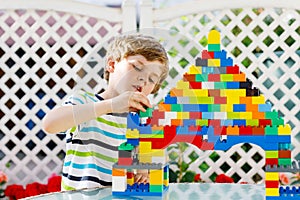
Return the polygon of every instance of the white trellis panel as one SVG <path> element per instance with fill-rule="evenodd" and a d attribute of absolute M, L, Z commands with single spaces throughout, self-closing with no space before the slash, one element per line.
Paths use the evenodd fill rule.
<path fill-rule="evenodd" d="M 222 49 L 226 49 L 227 53 L 253 83 L 265 96 L 267 101 L 272 102 L 272 108 L 278 111 L 292 127 L 292 141 L 293 147 L 292 156 L 300 160 L 300 111 L 299 107 L 300 101 L 300 1 L 288 0 L 284 1 L 278 0 L 274 1 L 264 0 L 213 0 L 209 1 L 197 0 L 164 8 L 152 8 L 152 1 L 144 0 L 141 4 L 140 29 L 143 30 L 150 27 L 167 31 L 169 35 L 164 38 L 172 38 L 172 42 L 166 46 L 171 58 L 170 69 L 170 75 L 167 79 L 167 86 L 154 98 L 154 102 L 159 102 L 177 82 L 190 65 L 194 63 L 195 57 L 207 44 L 207 36 L 210 30 L 216 29 L 221 32 Z M 200 156 L 203 152 L 190 146 L 185 155 L 186 162 L 190 161 L 189 156 L 194 150 L 200 157 L 188 168 L 202 174 L 205 181 L 210 181 L 209 177 L 215 173 L 218 174 L 226 172 L 229 176 L 241 177 L 240 181 L 255 182 L 264 177 L 263 167 L 264 163 L 264 151 L 256 146 L 252 146 L 246 154 L 239 144 L 226 152 L 216 152 L 220 158 L 213 162 L 209 156 Z M 230 157 L 235 153 L 242 157 L 234 163 Z M 204 164 L 210 167 L 204 172 L 198 168 Z M 252 167 L 250 171 L 245 168 Z M 256 150 L 260 155 L 255 154 Z M 257 157 L 261 157 L 259 162 Z"/>
<path fill-rule="evenodd" d="M 24 1 L 20 0 L 9 1 L 5 0 L 0 0 L 0 96 L 1 100 L 0 119 L 0 170 L 4 170 L 9 178 L 9 183 L 27 184 L 34 181 L 47 182 L 47 178 L 53 173 L 61 173 L 65 146 L 64 135 L 46 135 L 42 129 L 42 119 L 45 114 L 56 105 L 60 105 L 64 97 L 71 94 L 75 83 L 83 79 L 87 80 L 89 89 L 93 88 L 94 80 L 102 79 L 99 73 L 90 73 L 92 67 L 85 68 L 86 77 L 80 69 L 90 53 L 95 51 L 97 44 L 107 40 L 120 33 L 136 29 L 135 1 L 131 0 L 124 1 L 122 8 L 112 8 L 88 4 L 70 0 L 28 0 Z M 10 166 L 7 170 L 5 166 L 9 162 Z"/>

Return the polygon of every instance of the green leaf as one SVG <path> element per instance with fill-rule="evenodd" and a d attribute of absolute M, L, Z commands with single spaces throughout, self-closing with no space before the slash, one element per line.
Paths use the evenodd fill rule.
<path fill-rule="evenodd" d="M 190 146 L 186 143 L 182 142 L 179 143 L 179 148 L 181 152 L 185 152 L 185 150 Z"/>
<path fill-rule="evenodd" d="M 295 180 L 297 181 L 294 181 L 290 184 L 293 185 L 300 184 L 300 180 Z"/>
<path fill-rule="evenodd" d="M 184 172 L 189 168 L 189 164 L 183 161 L 182 162 L 181 167 L 180 168 L 182 172 Z"/>
<path fill-rule="evenodd" d="M 184 175 L 180 181 L 181 182 L 193 182 L 194 180 L 194 176 L 195 178 L 196 173 L 192 171 L 187 171 Z"/>
<path fill-rule="evenodd" d="M 176 173 L 171 169 L 169 169 L 169 182 L 172 183 L 176 183 L 177 182 L 178 174 Z"/>

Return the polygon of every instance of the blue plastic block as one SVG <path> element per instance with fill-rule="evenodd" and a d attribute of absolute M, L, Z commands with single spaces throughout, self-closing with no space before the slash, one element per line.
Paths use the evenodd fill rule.
<path fill-rule="evenodd" d="M 214 113 L 212 112 L 202 112 L 202 119 L 214 119 Z"/>
<path fill-rule="evenodd" d="M 233 126 L 233 120 L 221 120 L 221 126 Z"/>
<path fill-rule="evenodd" d="M 215 58 L 218 59 L 216 58 L 222 59 L 226 59 L 227 54 L 228 53 L 224 50 L 220 51 L 215 51 L 214 54 L 214 58 Z"/>
<path fill-rule="evenodd" d="M 264 136 L 266 137 L 266 143 L 291 143 L 291 139 L 290 135 L 268 135 Z"/>
<path fill-rule="evenodd" d="M 202 74 L 213 74 L 214 72 L 214 68 L 216 67 L 202 67 Z"/>
<path fill-rule="evenodd" d="M 166 191 L 170 188 L 165 186 L 163 187 L 163 191 L 162 193 L 158 192 L 149 192 L 149 185 L 146 184 L 141 188 L 133 186 L 128 187 L 130 185 L 127 185 L 127 189 L 125 192 L 120 192 L 112 191 L 112 195 L 115 196 L 148 196 L 158 196 L 162 197 L 166 192 Z"/>
<path fill-rule="evenodd" d="M 246 126 L 246 120 L 241 120 L 243 119 L 239 120 L 235 119 L 237 120 L 233 120 L 233 127 L 234 125 L 241 126 Z"/>
<path fill-rule="evenodd" d="M 127 139 L 127 143 L 133 145 L 134 146 L 138 146 L 139 144 L 139 139 Z"/>
<path fill-rule="evenodd" d="M 240 143 L 251 143 L 255 144 L 259 146 L 265 150 L 278 150 L 278 143 L 267 143 L 266 140 L 267 138 L 264 136 L 253 136 L 255 135 L 248 136 L 238 135 L 240 136 L 235 136 L 227 135 L 227 139 L 225 143 L 223 143 L 219 140 L 215 142 L 214 149 L 215 150 L 227 150 L 233 146 Z"/>
<path fill-rule="evenodd" d="M 164 102 L 167 104 L 177 104 L 177 97 L 172 97 L 168 94 L 165 98 Z"/>
<path fill-rule="evenodd" d="M 139 126 L 135 128 L 138 129 L 140 134 L 152 134 L 152 129 L 150 125 L 146 125 L 148 126 Z"/>
<path fill-rule="evenodd" d="M 166 165 L 164 168 L 164 172 L 169 172 L 169 165 Z"/>
<path fill-rule="evenodd" d="M 215 135 L 214 133 L 214 129 L 213 126 L 209 126 L 208 129 L 208 142 L 214 143 L 220 139 L 220 136 L 219 135 Z"/>
<path fill-rule="evenodd" d="M 246 104 L 233 104 L 233 112 L 245 112 L 246 110 Z"/>
<path fill-rule="evenodd" d="M 176 134 L 179 135 L 193 135 L 197 136 L 195 135 L 199 135 L 202 133 L 199 131 L 200 132 L 194 131 L 189 130 L 189 126 L 179 126 L 177 127 L 176 128 Z"/>
<path fill-rule="evenodd" d="M 127 128 L 130 129 L 134 129 L 138 127 L 139 127 L 140 119 L 138 114 L 136 113 L 129 113 L 127 116 Z"/>
<path fill-rule="evenodd" d="M 183 126 L 196 126 L 196 120 L 192 119 L 183 119 Z"/>
<path fill-rule="evenodd" d="M 227 85 L 227 89 L 239 89 L 240 87 L 240 83 L 238 82 L 227 82 L 226 85 Z"/>
<path fill-rule="evenodd" d="M 198 111 L 201 112 L 208 112 L 208 104 L 199 104 L 198 107 Z"/>
<path fill-rule="evenodd" d="M 259 104 L 258 107 L 258 111 L 261 112 L 271 112 L 271 104 L 267 102 L 266 104 Z"/>
<path fill-rule="evenodd" d="M 197 104 L 183 104 L 183 111 L 186 112 L 191 112 L 191 111 L 195 112 L 199 111 L 200 113 L 199 109 L 199 105 Z"/>
<path fill-rule="evenodd" d="M 221 67 L 232 66 L 233 66 L 233 62 L 232 58 L 228 57 L 227 59 L 221 59 Z"/>
<path fill-rule="evenodd" d="M 207 126 L 203 126 L 201 129 L 201 130 L 200 134 L 203 135 L 207 135 L 208 133 L 208 127 Z"/>

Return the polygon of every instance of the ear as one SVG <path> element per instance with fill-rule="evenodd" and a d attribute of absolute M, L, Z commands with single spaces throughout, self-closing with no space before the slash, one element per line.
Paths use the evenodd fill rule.
<path fill-rule="evenodd" d="M 114 62 L 113 58 L 109 57 L 107 60 L 107 64 L 106 62 L 107 66 L 107 70 L 109 73 L 113 73 L 115 68 L 115 60 Z"/>

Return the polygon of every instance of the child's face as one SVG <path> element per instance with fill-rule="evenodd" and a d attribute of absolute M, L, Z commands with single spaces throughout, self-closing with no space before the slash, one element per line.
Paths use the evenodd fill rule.
<path fill-rule="evenodd" d="M 162 73 L 163 64 L 158 61 L 147 61 L 145 57 L 141 55 L 133 55 L 123 59 L 119 62 L 115 62 L 113 67 L 113 71 L 111 71 L 109 81 L 109 85 L 112 85 L 115 91 L 118 95 L 126 91 L 139 91 L 145 94 L 145 95 L 149 95 L 153 90 L 155 86 L 159 81 L 160 77 Z"/>

